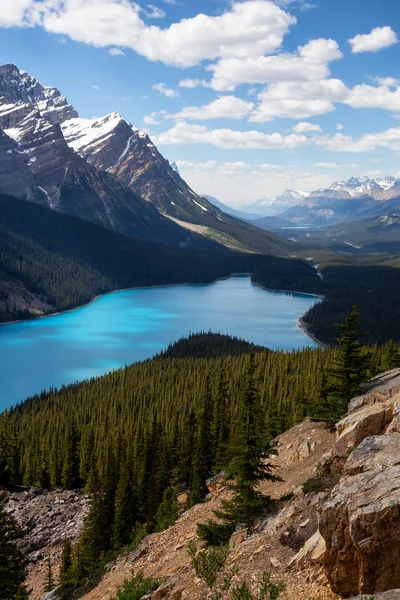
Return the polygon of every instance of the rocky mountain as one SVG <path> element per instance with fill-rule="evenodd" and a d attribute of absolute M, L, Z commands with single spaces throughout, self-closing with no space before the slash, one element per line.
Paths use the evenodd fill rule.
<path fill-rule="evenodd" d="M 37 80 L 11 63 L 0 68 L 0 191 L 45 204 L 50 208 L 80 217 L 125 234 L 182 246 L 215 248 L 222 245 L 242 250 L 249 250 L 264 253 L 284 254 L 293 252 L 290 243 L 244 223 L 225 213 L 194 192 L 180 176 L 178 171 L 160 153 L 147 134 L 138 130 L 116 113 L 97 119 L 82 119 L 56 88 L 42 86 Z"/>
<path fill-rule="evenodd" d="M 285 192 L 272 198 L 265 197 L 245 207 L 249 212 L 253 212 L 261 216 L 274 216 L 283 213 L 285 210 L 303 203 L 305 199 L 309 197 L 309 192 L 288 188 Z"/>
<path fill-rule="evenodd" d="M 358 178 L 353 177 L 348 180 L 340 180 L 332 184 L 330 188 L 341 193 L 344 192 L 348 193 L 351 197 L 358 197 L 367 195 L 377 200 L 385 200 L 400 194 L 400 179 L 396 177 L 386 176 L 382 178 L 370 178 L 366 176 Z"/>
<path fill-rule="evenodd" d="M 0 66 L 0 96 L 10 105 L 32 105 L 40 111 L 40 114 L 54 124 L 60 123 L 68 119 L 79 116 L 77 111 L 70 105 L 65 97 L 55 88 L 41 85 L 37 80 L 26 72 L 20 69 L 15 65 L 11 63 Z"/>
<path fill-rule="evenodd" d="M 14 65 L 4 65 L 0 71 L 0 191 L 21 198 L 35 201 L 59 211 L 86 219 L 124 234 L 181 246 L 204 247 L 216 247 L 215 243 L 194 232 L 189 231 L 161 215 L 154 206 L 140 198 L 112 174 L 98 169 L 89 163 L 69 146 L 59 123 L 77 118 L 77 113 L 57 89 L 45 87 Z"/>

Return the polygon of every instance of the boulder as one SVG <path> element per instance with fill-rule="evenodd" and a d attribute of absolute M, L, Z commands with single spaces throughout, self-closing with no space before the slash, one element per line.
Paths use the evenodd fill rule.
<path fill-rule="evenodd" d="M 352 452 L 347 461 L 342 479 L 332 492 L 331 498 L 323 505 L 319 518 L 319 530 L 326 543 L 326 552 L 324 558 L 327 576 L 334 592 L 346 598 L 358 594 L 372 594 L 385 591 L 400 585 L 400 434 L 394 433 L 389 436 L 378 436 L 366 439 Z"/>
<path fill-rule="evenodd" d="M 290 567 L 294 566 L 302 570 L 308 563 L 317 564 L 323 564 L 326 550 L 326 544 L 324 539 L 321 535 L 319 531 L 316 531 L 306 542 L 300 550 L 291 560 L 288 566 Z"/>
<path fill-rule="evenodd" d="M 213 498 L 224 488 L 225 484 L 225 472 L 220 472 L 214 476 L 206 481 L 206 485 L 210 493 Z"/>

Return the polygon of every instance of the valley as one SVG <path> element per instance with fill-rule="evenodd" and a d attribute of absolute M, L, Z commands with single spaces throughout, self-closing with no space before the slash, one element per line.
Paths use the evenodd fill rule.
<path fill-rule="evenodd" d="M 156 6 L 116 0 L 52 1 L 26 0 L 12 4 L 0 15 L 0 30 L 7 42 L 0 67 L 0 600 L 389 600 L 400 597 L 400 180 L 397 168 L 400 129 L 391 122 L 397 115 L 400 81 L 389 75 L 399 56 L 384 62 L 378 78 L 378 50 L 397 51 L 398 34 L 389 26 L 377 27 L 376 14 L 386 24 L 383 7 L 363 7 L 362 20 L 345 1 L 337 42 L 331 5 L 297 0 L 250 0 L 197 4 L 166 0 Z M 283 38 L 308 21 L 308 29 L 290 46 Z M 352 31 L 366 26 L 372 12 L 371 34 Z M 346 73 L 340 81 L 340 60 L 346 61 Z M 355 84 L 363 72 L 366 83 Z"/>

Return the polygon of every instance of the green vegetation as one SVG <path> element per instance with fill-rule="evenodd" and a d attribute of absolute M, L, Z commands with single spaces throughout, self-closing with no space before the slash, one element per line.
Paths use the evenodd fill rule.
<path fill-rule="evenodd" d="M 62 583 L 76 598 L 80 590 L 89 590 L 101 576 L 108 561 L 123 549 L 133 547 L 147 534 L 171 525 L 177 517 L 176 490 L 188 490 L 190 499 L 202 500 L 206 492 L 205 479 L 223 469 L 232 477 L 233 499 L 222 507 L 222 522 L 208 527 L 215 539 L 207 540 L 214 544 L 226 541 L 237 522 L 248 527 L 269 499 L 256 492 L 257 481 L 273 477 L 267 461 L 270 441 L 277 435 L 309 416 L 314 417 L 326 399 L 325 390 L 330 378 L 330 366 L 340 360 L 342 348 L 310 349 L 290 352 L 252 351 L 252 346 L 241 345 L 242 354 L 237 354 L 237 340 L 232 340 L 235 355 L 214 356 L 215 335 L 203 334 L 188 341 L 189 358 L 157 357 L 92 380 L 45 392 L 26 401 L 0 416 L 0 443 L 5 450 L 0 456 L 0 480 L 8 485 L 13 483 L 34 484 L 40 479 L 55 487 L 73 488 L 77 485 L 85 486 L 91 495 L 91 506 L 80 541 L 73 549 L 64 547 L 62 575 Z M 368 367 L 367 378 L 380 372 L 388 354 L 393 355 L 393 343 L 391 349 L 374 346 L 359 349 Z M 222 335 L 220 346 L 227 349 L 230 339 Z M 183 353 L 184 343 L 180 342 L 179 355 Z M 195 346 L 196 338 L 199 345 L 197 359 Z"/>
<path fill-rule="evenodd" d="M 11 198 L 0 194 L 0 302 L 4 297 L 1 285 L 2 280 L 7 282 L 20 281 L 33 293 L 44 296 L 55 310 L 64 310 L 87 302 L 97 295 L 111 290 L 142 286 L 189 283 L 208 283 L 237 272 L 258 273 L 260 278 L 267 278 L 270 286 L 278 289 L 284 286 L 288 277 L 299 291 L 314 291 L 320 284 L 315 270 L 302 261 L 223 250 L 217 251 L 202 251 L 176 248 L 124 236 L 83 220 L 49 210 L 34 203 Z M 29 316 L 14 311 L 11 306 L 0 311 L 0 322 Z"/>
<path fill-rule="evenodd" d="M 234 421 L 234 437 L 232 445 L 232 458 L 227 468 L 226 477 L 234 479 L 227 486 L 234 492 L 232 498 L 228 500 L 222 500 L 221 508 L 213 513 L 220 519 L 220 523 L 211 520 L 206 524 L 202 524 L 198 531 L 199 536 L 210 545 L 219 545 L 224 542 L 227 536 L 232 533 L 238 525 L 250 528 L 265 506 L 272 505 L 272 500 L 258 491 L 258 485 L 265 480 L 276 481 L 277 477 L 272 474 L 272 466 L 265 460 L 269 457 L 270 449 L 265 439 L 263 415 L 261 409 L 259 391 L 255 381 L 255 357 L 252 352 L 245 367 L 243 388 L 238 400 L 237 409 L 237 415 Z"/>
<path fill-rule="evenodd" d="M 205 582 L 210 591 L 211 600 L 221 600 L 222 597 L 229 597 L 233 600 L 277 600 L 277 599 L 286 586 L 283 582 L 274 582 L 270 572 L 264 572 L 261 585 L 259 591 L 254 594 L 248 582 L 244 581 L 232 587 L 233 578 L 239 574 L 239 570 L 237 566 L 232 567 L 228 573 L 224 573 L 225 564 L 229 554 L 229 546 L 223 546 L 216 548 L 207 548 L 204 550 L 198 550 L 195 542 L 191 542 L 188 546 L 188 550 L 196 576 Z"/>
<path fill-rule="evenodd" d="M 117 596 L 110 599 L 111 600 L 139 600 L 144 596 L 155 590 L 161 585 L 162 581 L 149 577 L 145 578 L 142 571 L 139 571 L 136 575 L 133 571 L 131 579 L 125 581 L 122 587 L 117 592 Z"/>
<path fill-rule="evenodd" d="M 335 325 L 343 322 L 347 315 L 354 305 L 358 306 L 359 316 L 359 328 L 367 333 L 362 342 L 369 344 L 383 344 L 392 339 L 396 344 L 400 343 L 400 304 L 398 300 L 400 296 L 400 268 L 384 266 L 346 266 L 342 265 L 322 268 L 324 301 L 316 305 L 302 318 L 309 332 L 324 343 L 330 345 L 336 344 L 337 332 Z"/>
<path fill-rule="evenodd" d="M 358 331 L 358 321 L 359 315 L 357 307 L 353 307 L 346 316 L 344 323 L 336 326 L 342 333 L 337 339 L 339 346 L 338 351 L 328 372 L 330 382 L 325 384 L 324 401 L 318 409 L 315 414 L 319 419 L 331 423 L 335 423 L 345 411 L 350 400 L 362 392 L 361 384 L 365 381 L 368 368 L 368 359 L 363 350 L 360 339 L 366 335 Z M 386 347 L 383 360 L 387 360 L 388 352 Z"/>
<path fill-rule="evenodd" d="M 5 508 L 6 497 L 5 492 L 0 490 L 0 600 L 28 600 L 28 595 L 27 590 L 23 584 L 26 576 L 26 559 L 16 545 L 17 540 L 22 536 L 22 531 L 17 525 L 13 518 L 6 513 Z"/>

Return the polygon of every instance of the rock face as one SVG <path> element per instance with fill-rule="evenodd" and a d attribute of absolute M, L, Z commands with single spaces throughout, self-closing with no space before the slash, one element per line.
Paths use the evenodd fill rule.
<path fill-rule="evenodd" d="M 0 66 L 0 97 L 2 96 L 10 103 L 18 104 L 23 103 L 33 105 L 40 111 L 41 115 L 45 117 L 51 122 L 55 124 L 60 123 L 67 119 L 79 116 L 76 110 L 70 105 L 65 97 L 55 88 L 41 85 L 36 79 L 23 70 L 19 70 L 16 65 L 10 63 Z"/>
<path fill-rule="evenodd" d="M 316 562 L 323 562 L 332 590 L 345 598 L 359 594 L 373 594 L 386 591 L 400 586 L 400 438 L 398 417 L 400 412 L 400 369 L 394 369 L 370 381 L 365 387 L 367 393 L 352 400 L 349 407 L 349 414 L 337 424 L 337 437 L 331 453 L 322 457 L 318 468 L 320 473 L 341 473 L 341 479 L 333 489 L 330 497 L 319 510 L 319 532 L 309 540 L 296 558 L 296 564 L 312 559 L 312 553 L 316 551 Z"/>
<path fill-rule="evenodd" d="M 97 169 L 111 173 L 135 193 L 149 201 L 163 213 L 194 223 L 204 223 L 208 216 L 219 214 L 222 219 L 224 214 L 206 200 L 198 196 L 187 184 L 160 153 L 147 134 L 138 130 L 116 113 L 112 113 L 100 119 L 71 119 L 62 124 L 64 136 L 70 146 Z"/>
<path fill-rule="evenodd" d="M 359 592 L 367 594 L 387 590 L 400 584 L 400 435 L 396 433 L 387 436 L 367 437 L 350 456 L 346 463 L 343 476 L 339 484 L 335 487 L 329 500 L 323 507 L 320 515 L 319 529 L 326 542 L 325 563 L 329 580 L 334 591 L 345 597 L 353 595 Z"/>
<path fill-rule="evenodd" d="M 32 171 L 29 167 L 27 158 L 21 151 L 16 143 L 0 129 L 0 190 L 7 194 L 30 200 L 45 201 L 40 191 L 35 177 Z"/>

